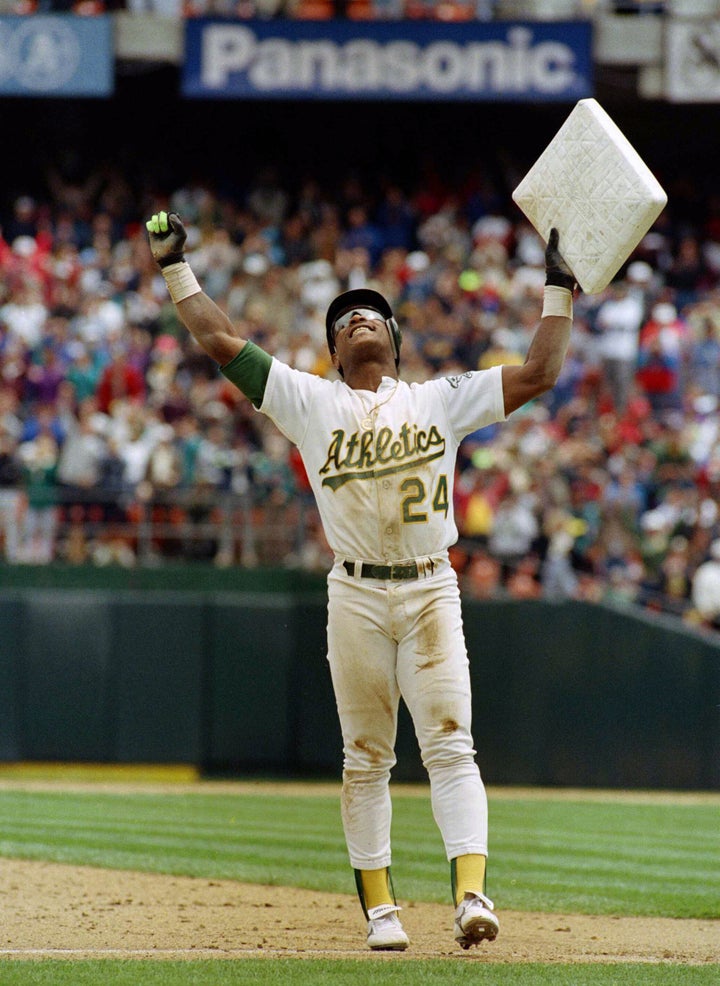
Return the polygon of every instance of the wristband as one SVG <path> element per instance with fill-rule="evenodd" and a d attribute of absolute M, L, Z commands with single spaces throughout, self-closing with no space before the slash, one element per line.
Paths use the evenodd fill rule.
<path fill-rule="evenodd" d="M 166 283 L 172 300 L 175 304 L 195 294 L 200 293 L 202 289 L 190 267 L 186 261 L 181 261 L 160 269 Z"/>
<path fill-rule="evenodd" d="M 544 302 L 541 317 L 554 316 L 573 318 L 573 297 L 572 293 L 569 289 L 553 285 L 545 285 L 543 298 Z"/>

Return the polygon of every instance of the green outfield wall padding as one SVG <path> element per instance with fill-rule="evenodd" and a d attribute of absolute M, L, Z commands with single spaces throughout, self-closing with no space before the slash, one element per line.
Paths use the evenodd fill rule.
<path fill-rule="evenodd" d="M 585 785 L 720 788 L 720 649 L 717 642 L 670 625 L 667 619 L 646 617 L 583 603 L 546 604 L 529 603 L 467 604 L 465 617 L 466 633 L 472 658 L 475 733 L 485 776 L 497 782 L 512 782 L 521 775 L 524 783 Z"/>
<path fill-rule="evenodd" d="M 232 591 L 29 589 L 0 590 L 0 757 L 6 760 L 43 760 L 192 763 L 209 773 L 254 773 L 341 776 L 342 748 L 326 655 L 326 597 L 304 586 L 294 592 Z M 480 767 L 487 783 L 707 789 L 720 789 L 720 644 L 715 636 L 688 630 L 666 617 L 578 602 L 466 602 L 463 609 L 473 691 L 473 728 Z M 395 779 L 425 779 L 409 716 L 400 710 Z"/>
<path fill-rule="evenodd" d="M 299 763 L 307 772 L 340 776 L 342 765 L 342 739 L 337 717 L 327 658 L 326 630 L 327 622 L 327 598 L 323 593 L 299 597 L 296 601 L 297 644 L 291 669 L 291 701 L 288 711 L 293 746 Z"/>
<path fill-rule="evenodd" d="M 290 670 L 293 664 L 297 635 L 293 597 L 257 595 L 213 599 L 209 624 L 207 682 L 208 686 L 206 746 L 203 759 L 206 766 L 232 768 L 240 762 L 246 768 L 289 769 L 298 767 L 297 754 L 292 742 L 291 716 L 295 699 L 292 694 Z"/>
<path fill-rule="evenodd" d="M 23 661 L 22 636 L 22 601 L 11 594 L 0 595 L 0 761 L 17 760 L 22 754 L 19 732 L 18 711 L 20 706 L 18 690 Z"/>
<path fill-rule="evenodd" d="M 324 591 L 325 579 L 322 575 L 289 569 L 254 568 L 250 569 L 228 568 L 198 562 L 190 564 L 169 564 L 154 568 L 111 566 L 104 567 L 67 565 L 59 563 L 44 565 L 9 565 L 0 563 L 0 590 L 21 589 L 85 589 L 97 591 L 158 591 L 300 593 Z"/>
<path fill-rule="evenodd" d="M 22 661 L 18 676 L 18 689 L 20 693 L 20 735 L 23 757 L 30 760 L 79 759 L 107 760 L 113 755 L 105 725 L 114 697 L 110 692 L 111 628 L 110 610 L 106 602 L 100 605 L 85 591 L 58 592 L 41 590 L 27 594 L 22 609 Z"/>
<path fill-rule="evenodd" d="M 108 728 L 111 759 L 123 762 L 198 763 L 202 756 L 202 723 L 208 606 L 196 593 L 164 593 L 158 598 L 146 593 L 111 594 L 108 598 L 112 630 L 110 648 L 108 692 L 110 696 Z"/>

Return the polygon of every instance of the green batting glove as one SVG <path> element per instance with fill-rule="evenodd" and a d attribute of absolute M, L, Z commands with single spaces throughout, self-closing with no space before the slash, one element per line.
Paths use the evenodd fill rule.
<path fill-rule="evenodd" d="M 187 233 L 179 216 L 175 213 L 168 213 L 162 210 L 146 222 L 146 227 L 152 256 L 161 268 L 184 260 L 184 248 L 187 237 Z"/>
<path fill-rule="evenodd" d="M 574 291 L 576 284 L 576 280 L 571 270 L 559 251 L 559 232 L 554 226 L 550 232 L 545 254 L 546 276 L 545 284 L 559 286 Z"/>

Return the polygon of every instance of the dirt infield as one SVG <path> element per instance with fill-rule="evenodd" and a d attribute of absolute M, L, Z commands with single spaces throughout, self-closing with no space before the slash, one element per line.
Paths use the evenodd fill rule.
<path fill-rule="evenodd" d="M 500 911 L 501 935 L 495 943 L 464 953 L 452 940 L 450 907 L 435 904 L 405 903 L 403 921 L 412 943 L 407 953 L 371 953 L 365 948 L 363 919 L 356 899 L 350 896 L 183 877 L 166 876 L 29 861 L 0 859 L 0 909 L 3 915 L 0 937 L 0 958 L 81 957 L 150 958 L 334 957 L 402 961 L 413 958 L 465 957 L 470 962 L 631 962 L 701 964 L 717 962 L 720 955 L 720 921 L 568 915 Z"/>
<path fill-rule="evenodd" d="M 3 958 L 90 958 L 94 957 L 171 959 L 268 957 L 273 958 L 366 958 L 382 961 L 452 957 L 481 962 L 627 962 L 709 964 L 720 962 L 720 921 L 528 913 L 498 909 L 502 929 L 498 941 L 464 953 L 452 939 L 452 909 L 447 905 L 403 901 L 403 922 L 412 942 L 406 953 L 372 953 L 366 948 L 363 918 L 355 896 L 251 885 L 233 881 L 171 876 L 54 863 L 0 858 L 0 963 Z M 112 771 L 106 785 L 108 770 L 63 771 L 63 780 L 45 767 L 14 769 L 0 769 L 0 790 L 149 792 L 197 793 L 198 783 L 138 783 L 132 771 Z M 202 790 L 214 791 L 337 796 L 337 785 L 324 783 L 203 783 Z M 612 792 L 612 797 L 634 802 L 720 803 L 719 793 Z M 607 791 L 553 791 L 553 798 L 607 799 Z M 502 797 L 529 799 L 543 796 L 538 789 L 502 789 Z M 416 793 L 427 797 L 427 790 L 420 786 Z M 145 767 L 139 776 L 150 777 Z"/>

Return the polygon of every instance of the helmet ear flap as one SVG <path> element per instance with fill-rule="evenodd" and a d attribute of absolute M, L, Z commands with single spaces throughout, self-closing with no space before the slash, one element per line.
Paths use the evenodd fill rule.
<path fill-rule="evenodd" d="M 336 349 L 334 337 L 334 334 L 331 328 L 329 327 L 326 334 L 328 349 L 332 358 L 336 355 Z M 344 374 L 341 366 L 338 360 L 336 368 L 341 378 L 344 378 Z"/>
<path fill-rule="evenodd" d="M 396 366 L 399 364 L 400 352 L 400 348 L 402 340 L 402 334 L 397 321 L 393 316 L 385 320 L 391 340 Z"/>

